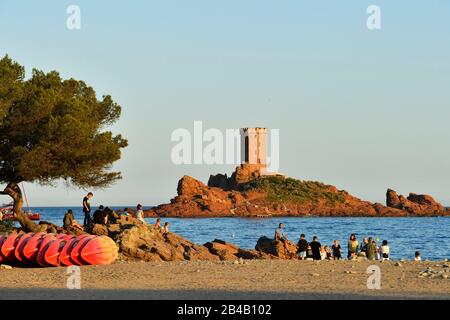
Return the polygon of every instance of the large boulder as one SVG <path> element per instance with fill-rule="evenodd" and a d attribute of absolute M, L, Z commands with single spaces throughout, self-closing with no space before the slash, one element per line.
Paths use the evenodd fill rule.
<path fill-rule="evenodd" d="M 108 235 L 109 234 L 108 229 L 108 227 L 104 225 L 100 224 L 94 224 L 92 228 L 91 233 L 98 236 Z"/>
<path fill-rule="evenodd" d="M 439 203 L 432 197 L 428 195 L 419 195 L 411 192 L 407 198 L 402 195 L 398 195 L 397 192 L 391 189 L 388 189 L 386 195 L 386 203 L 387 207 L 393 208 L 397 209 L 402 210 L 411 215 L 421 216 L 434 215 L 441 215 L 447 213 L 447 211 L 445 207 Z"/>
<path fill-rule="evenodd" d="M 126 258 L 148 261 L 171 261 L 194 260 L 219 260 L 219 257 L 210 253 L 207 248 L 196 244 L 174 233 L 170 233 L 164 236 L 159 229 L 154 228 L 152 225 L 138 223 L 132 224 L 122 224 L 119 232 L 115 231 L 110 235 L 119 245 L 120 250 Z"/>
<path fill-rule="evenodd" d="M 392 190 L 393 189 L 388 189 L 386 193 L 386 206 L 389 207 L 394 208 L 401 209 L 401 205 L 402 205 L 399 197 L 396 191 Z"/>
<path fill-rule="evenodd" d="M 208 242 L 203 245 L 207 248 L 208 248 L 209 252 L 217 256 L 222 260 L 237 260 L 238 258 L 237 254 L 238 254 L 240 249 L 235 245 L 218 239 L 214 239 L 212 242 Z"/>
<path fill-rule="evenodd" d="M 296 258 L 297 246 L 293 243 L 288 240 L 281 241 L 270 238 L 264 236 L 259 238 L 255 247 L 256 250 L 264 253 L 272 255 L 281 259 L 292 259 Z"/>

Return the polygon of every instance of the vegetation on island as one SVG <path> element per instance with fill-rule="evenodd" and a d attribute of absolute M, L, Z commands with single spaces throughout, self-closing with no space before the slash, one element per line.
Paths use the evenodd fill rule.
<path fill-rule="evenodd" d="M 276 202 L 283 202 L 290 201 L 298 203 L 317 203 L 324 201 L 331 205 L 345 202 L 345 197 L 347 193 L 344 191 L 334 191 L 330 186 L 320 182 L 312 181 L 304 181 L 291 178 L 287 178 L 279 176 L 262 176 L 250 182 L 248 187 L 267 192 L 268 200 Z"/>
<path fill-rule="evenodd" d="M 98 100 L 95 90 L 82 81 L 73 79 L 62 79 L 57 71 L 45 72 L 34 68 L 29 79 L 25 79 L 25 68 L 6 55 L 0 62 L 0 183 L 5 183 L 7 187 L 0 191 L 0 195 L 6 195 L 12 198 L 14 216 L 25 231 L 38 232 L 40 227 L 28 219 L 22 210 L 23 200 L 20 183 L 25 182 L 34 182 L 46 185 L 52 185 L 61 180 L 71 185 L 83 188 L 103 188 L 121 178 L 120 172 L 111 171 L 111 165 L 121 157 L 121 149 L 127 146 L 127 141 L 120 134 L 116 135 L 105 129 L 119 119 L 122 109 L 108 94 Z"/>
<path fill-rule="evenodd" d="M 1 220 L 0 221 L 0 232 L 4 232 L 8 233 L 12 231 L 14 228 L 15 227 L 13 219 L 3 219 Z"/>

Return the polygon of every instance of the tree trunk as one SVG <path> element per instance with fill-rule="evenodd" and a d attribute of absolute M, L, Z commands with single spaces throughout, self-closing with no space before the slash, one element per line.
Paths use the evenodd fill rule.
<path fill-rule="evenodd" d="M 27 215 L 23 211 L 23 200 L 22 193 L 18 184 L 14 182 L 10 182 L 6 187 L 2 193 L 2 194 L 9 195 L 13 200 L 13 213 L 14 217 L 20 224 L 22 228 L 25 232 L 37 232 L 41 231 L 39 225 L 30 220 Z"/>

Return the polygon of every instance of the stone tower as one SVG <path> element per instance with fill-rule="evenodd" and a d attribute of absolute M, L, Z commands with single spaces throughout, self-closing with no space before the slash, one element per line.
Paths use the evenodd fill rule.
<path fill-rule="evenodd" d="M 241 164 L 254 168 L 254 170 L 258 170 L 261 174 L 265 173 L 267 166 L 267 136 L 268 130 L 265 128 L 240 128 L 241 140 Z"/>

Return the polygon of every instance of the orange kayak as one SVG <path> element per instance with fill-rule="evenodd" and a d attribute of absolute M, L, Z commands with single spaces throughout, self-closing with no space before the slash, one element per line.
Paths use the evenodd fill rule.
<path fill-rule="evenodd" d="M 13 233 L 5 237 L 0 237 L 0 263 L 6 262 L 21 266 L 32 266 L 51 267 L 77 265 L 103 265 L 112 263 L 117 259 L 118 253 L 118 248 L 115 242 L 110 238 L 106 236 L 99 236 L 84 234 L 76 237 L 71 235 L 59 234 L 32 233 L 22 234 Z"/>
<path fill-rule="evenodd" d="M 27 241 L 22 251 L 23 255 L 27 261 L 32 263 L 32 262 L 36 261 L 37 256 L 42 238 L 44 237 L 45 233 L 36 233 Z"/>
<path fill-rule="evenodd" d="M 59 258 L 61 250 L 65 245 L 67 241 L 65 239 L 59 238 L 61 239 L 56 239 L 51 242 L 50 242 L 44 255 L 44 259 L 46 263 L 52 266 L 59 266 L 60 264 Z"/>
<path fill-rule="evenodd" d="M 0 251 L 0 264 L 6 261 L 6 257 L 2 254 L 1 249 Z M 6 238 L 4 236 L 0 236 L 0 248 L 1 248 Z"/>
<path fill-rule="evenodd" d="M 16 233 L 14 232 L 9 235 L 4 241 L 0 250 L 1 250 L 2 254 L 5 258 L 5 261 L 14 261 L 14 251 L 20 236 Z"/>
<path fill-rule="evenodd" d="M 29 239 L 33 236 L 34 236 L 34 233 L 30 233 L 26 234 L 23 234 L 18 241 L 14 251 L 14 255 L 17 260 L 21 262 L 24 262 L 26 258 L 25 258 L 23 254 L 23 250 Z"/>

